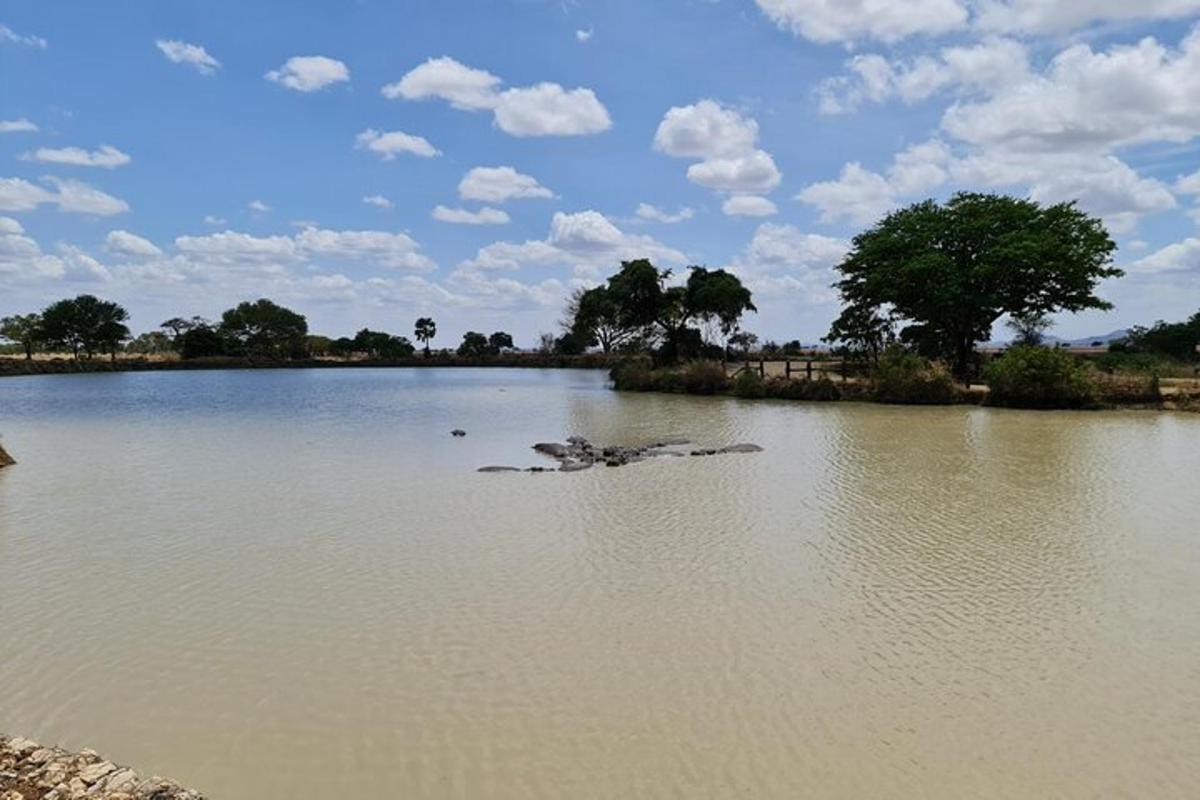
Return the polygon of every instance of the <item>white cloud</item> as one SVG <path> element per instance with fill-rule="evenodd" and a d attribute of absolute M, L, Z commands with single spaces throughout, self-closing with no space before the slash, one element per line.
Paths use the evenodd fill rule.
<path fill-rule="evenodd" d="M 859 162 L 852 162 L 845 165 L 838 179 L 834 181 L 818 182 L 808 186 L 797 195 L 798 199 L 819 209 L 822 222 L 831 223 L 846 219 L 859 224 L 869 224 L 896 205 L 894 190 L 884 177 L 864 168 Z"/>
<path fill-rule="evenodd" d="M 576 40 L 582 43 L 585 43 L 591 40 L 593 36 L 593 30 L 589 28 L 590 29 L 577 29 L 575 33 Z"/>
<path fill-rule="evenodd" d="M 213 225 L 223 225 L 227 223 L 227 219 L 214 215 L 206 215 L 203 220 L 206 224 Z"/>
<path fill-rule="evenodd" d="M 685 206 L 675 213 L 670 213 L 650 204 L 640 203 L 636 211 L 637 218 L 645 220 L 667 224 L 673 224 L 692 219 L 695 214 L 694 209 Z"/>
<path fill-rule="evenodd" d="M 730 269 L 741 277 L 754 294 L 761 310 L 766 304 L 784 301 L 809 306 L 835 303 L 837 296 L 831 286 L 836 278 L 832 268 L 844 258 L 850 245 L 842 240 L 803 232 L 794 226 L 765 223 L 758 227 L 751 241 L 730 265 Z"/>
<path fill-rule="evenodd" d="M 383 87 L 382 94 L 389 99 L 423 100 L 437 98 L 444 99 L 457 109 L 474 111 L 494 108 L 497 102 L 498 88 L 502 83 L 501 79 L 485 71 L 468 67 L 447 56 L 431 58 L 408 73 L 399 81 Z"/>
<path fill-rule="evenodd" d="M 290 58 L 278 69 L 267 72 L 264 77 L 268 80 L 294 90 L 307 93 L 319 90 L 336 83 L 349 81 L 350 75 L 349 70 L 343 62 L 324 56 L 295 56 Z"/>
<path fill-rule="evenodd" d="M 485 71 L 468 67 L 446 56 L 429 60 L 410 71 L 400 81 L 384 86 L 381 92 L 390 99 L 421 100 L 439 98 L 447 101 L 455 108 L 468 111 L 491 110 L 498 128 L 513 136 L 525 137 L 590 135 L 602 132 L 612 127 L 608 112 L 589 88 L 567 90 L 558 84 L 548 82 L 500 91 L 501 79 Z"/>
<path fill-rule="evenodd" d="M 555 195 L 551 190 L 543 186 L 534 177 L 517 172 L 511 165 L 497 167 L 477 167 L 472 169 L 463 177 L 458 186 L 459 195 L 464 199 L 495 203 L 502 203 L 512 199 L 551 198 Z"/>
<path fill-rule="evenodd" d="M 765 193 L 777 188 L 782 178 L 771 155 L 761 150 L 756 150 L 747 154 L 730 158 L 716 158 L 691 165 L 687 171 L 688 178 L 695 183 L 717 191 L 740 193 Z"/>
<path fill-rule="evenodd" d="M 228 231 L 200 236 L 180 236 L 175 239 L 176 248 L 193 265 L 213 265 L 230 267 L 240 265 L 271 266 L 277 271 L 290 264 L 307 264 L 326 259 L 369 262 L 392 268 L 420 271 L 432 270 L 436 265 L 420 251 L 419 245 L 406 234 L 372 230 L 333 230 L 307 227 L 294 236 L 276 235 L 258 237 L 240 232 Z"/>
<path fill-rule="evenodd" d="M 734 195 L 727 199 L 722 206 L 723 213 L 729 216 L 763 217 L 775 215 L 778 211 L 776 205 L 765 197 L 750 195 Z"/>
<path fill-rule="evenodd" d="M 136 257 L 153 257 L 162 255 L 162 250 L 148 240 L 144 238 L 124 230 L 113 230 L 106 236 L 106 249 L 115 254 Z"/>
<path fill-rule="evenodd" d="M 449 208 L 439 204 L 432 212 L 432 217 L 436 220 L 448 223 L 474 225 L 497 225 L 506 224 L 511 221 L 509 215 L 502 210 L 486 207 L 475 211 L 459 208 Z"/>
<path fill-rule="evenodd" d="M 202 74 L 211 75 L 221 67 L 221 63 L 207 52 L 204 47 L 177 40 L 161 40 L 156 40 L 156 45 L 166 58 L 173 63 L 190 65 L 196 69 Z"/>
<path fill-rule="evenodd" d="M 496 124 L 503 131 L 517 137 L 570 136 L 602 133 L 611 127 L 611 121 L 607 111 L 590 89 L 578 88 L 569 91 L 555 83 L 544 82 L 531 87 L 510 89 L 500 94 L 500 102 L 495 109 Z"/>
<path fill-rule="evenodd" d="M 379 155 L 386 161 L 393 160 L 398 153 L 407 153 L 426 158 L 436 157 L 441 153 L 422 137 L 408 134 L 399 131 L 383 132 L 367 129 L 356 136 L 356 148 L 366 149 Z"/>
<path fill-rule="evenodd" d="M 665 114 L 656 131 L 653 143 L 654 149 L 674 157 L 684 158 L 705 159 L 738 156 L 754 149 L 759 135 L 757 121 L 745 117 L 737 110 L 723 106 L 711 99 L 704 99 L 692 105 L 671 108 Z"/>
<path fill-rule="evenodd" d="M 1128 270 L 1132 273 L 1144 273 L 1153 274 L 1165 272 L 1200 271 L 1200 239 L 1194 238 L 1189 238 L 1184 241 L 1167 246 L 1129 265 Z"/>
<path fill-rule="evenodd" d="M 755 0 L 760 9 L 780 27 L 796 35 L 818 43 L 851 42 L 862 39 L 873 39 L 890 43 L 915 35 L 934 35 L 947 33 L 964 28 L 968 21 L 968 12 L 961 0 Z"/>
<path fill-rule="evenodd" d="M 654 149 L 674 157 L 704 159 L 688 167 L 687 176 L 693 182 L 717 191 L 744 194 L 762 194 L 777 188 L 782 178 L 771 155 L 756 147 L 759 129 L 756 121 L 710 99 L 704 99 L 692 105 L 668 109 L 657 129 L 653 143 Z"/>
<path fill-rule="evenodd" d="M 817 88 L 820 111 L 825 114 L 842 114 L 854 111 L 866 102 L 881 103 L 897 97 L 908 105 L 924 100 L 952 86 L 963 94 L 998 91 L 1029 76 L 1030 72 L 1028 49 L 1021 42 L 990 36 L 977 44 L 943 48 L 936 57 L 922 55 L 907 61 L 891 61 L 878 54 L 857 55 L 846 62 L 847 74 L 823 81 Z"/>
<path fill-rule="evenodd" d="M 1200 0 L 1141 0 L 1134 2 L 1127 0 L 1063 0 L 978 0 L 978 25 L 983 28 L 1032 33 L 1064 33 L 1098 22 L 1117 22 L 1142 20 L 1183 18 L 1200 12 Z"/>
<path fill-rule="evenodd" d="M 15 120 L 0 120 L 0 134 L 6 133 L 29 132 L 36 132 L 39 130 L 38 126 L 29 120 L 23 117 Z"/>
<path fill-rule="evenodd" d="M 1170 49 L 1147 37 L 1135 45 L 1117 45 L 1104 52 L 1094 52 L 1086 43 L 1069 47 L 1054 58 L 1044 74 L 1032 75 L 1001 87 L 985 100 L 953 105 L 944 116 L 943 129 L 960 140 L 979 146 L 1001 146 L 1014 150 L 1074 152 L 1088 150 L 1104 152 L 1113 148 L 1154 141 L 1187 142 L 1200 134 L 1200 38 L 1198 27 L 1175 49 Z"/>
<path fill-rule="evenodd" d="M 247 206 L 249 210 L 255 213 L 266 213 L 272 211 L 271 207 L 260 199 L 256 199 L 249 202 Z"/>
<path fill-rule="evenodd" d="M 96 260 L 77 247 L 61 244 L 56 247 L 57 254 L 46 253 L 35 240 L 25 234 L 24 229 L 16 220 L 0 216 L 0 276 L 10 283 L 21 284 L 48 281 L 96 282 L 110 280 L 111 273 Z"/>
<path fill-rule="evenodd" d="M 46 177 L 41 180 L 53 188 L 47 189 L 19 178 L 0 178 L 0 211 L 31 211 L 44 204 L 57 205 L 61 212 L 106 216 L 121 213 L 129 210 L 128 204 L 88 184 L 78 181 Z"/>
<path fill-rule="evenodd" d="M 533 240 L 522 243 L 496 242 L 479 250 L 476 257 L 463 263 L 462 268 L 472 270 L 516 270 L 523 266 L 571 266 L 581 275 L 592 275 L 599 269 L 614 268 L 622 261 L 646 257 L 660 264 L 677 265 L 686 262 L 684 254 L 649 237 L 626 234 L 599 212 L 589 210 L 576 213 L 555 213 L 552 219 L 550 232 L 545 240 Z"/>
<path fill-rule="evenodd" d="M 1180 177 L 1175 185 L 1175 189 L 1178 193 L 1186 195 L 1200 195 L 1200 169 L 1191 175 Z"/>
<path fill-rule="evenodd" d="M 100 167 L 110 169 L 129 164 L 132 160 L 129 155 L 109 145 L 104 145 L 92 152 L 79 147 L 51 148 L 41 148 L 23 157 L 27 160 L 76 166 Z"/>
<path fill-rule="evenodd" d="M 40 49 L 46 49 L 48 45 L 47 40 L 43 37 L 18 33 L 6 25 L 0 24 L 0 43 L 8 43 Z"/>
<path fill-rule="evenodd" d="M 391 200 L 382 195 L 377 194 L 362 197 L 362 202 L 369 205 L 382 209 L 389 209 L 393 208 L 393 204 Z"/>

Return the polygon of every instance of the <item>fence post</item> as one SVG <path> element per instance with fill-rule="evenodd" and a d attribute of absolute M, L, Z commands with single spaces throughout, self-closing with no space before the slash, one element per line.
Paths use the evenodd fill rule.
<path fill-rule="evenodd" d="M 806 376 L 807 380 L 811 381 L 813 376 L 813 362 L 809 359 L 806 363 Z"/>
<path fill-rule="evenodd" d="M 760 377 L 765 377 L 765 359 L 760 359 L 759 371 Z"/>
<path fill-rule="evenodd" d="M 844 357 L 840 363 L 840 371 L 843 383 L 846 383 L 848 379 L 847 368 L 847 363 Z"/>

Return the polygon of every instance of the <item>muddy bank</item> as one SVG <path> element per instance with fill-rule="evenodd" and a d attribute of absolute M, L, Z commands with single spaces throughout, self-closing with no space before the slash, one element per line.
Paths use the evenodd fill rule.
<path fill-rule="evenodd" d="M 13 465 L 17 462 L 7 453 L 2 445 L 0 445 L 0 468 Z"/>
<path fill-rule="evenodd" d="M 0 734 L 0 797 L 4 800 L 72 800 L 76 798 L 95 798 L 99 800 L 204 800 L 201 794 L 159 777 L 143 777 L 130 768 L 118 765 L 104 759 L 94 751 L 85 749 L 75 754 L 56 747 L 47 747 L 20 737 L 11 738 Z"/>

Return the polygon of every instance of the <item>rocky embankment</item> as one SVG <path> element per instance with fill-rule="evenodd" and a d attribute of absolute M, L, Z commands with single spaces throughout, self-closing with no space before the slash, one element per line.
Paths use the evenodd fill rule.
<path fill-rule="evenodd" d="M 21 737 L 11 738 L 0 734 L 0 800 L 77 800 L 81 798 L 92 800 L 204 800 L 200 793 L 183 788 L 173 782 L 157 777 L 143 778 L 131 769 L 105 760 L 91 749 L 73 753 L 54 747 L 46 747 Z"/>
<path fill-rule="evenodd" d="M 0 447 L 0 468 L 13 465 L 17 462 L 5 451 L 5 450 L 1 444 Z"/>
<path fill-rule="evenodd" d="M 533 450 L 558 462 L 557 469 L 539 466 L 529 467 L 524 470 L 511 466 L 489 466 L 480 468 L 478 472 L 578 472 L 599 465 L 619 467 L 657 457 L 691 457 L 761 452 L 763 448 L 753 444 L 737 444 L 719 448 L 699 449 L 686 449 L 690 442 L 684 439 L 668 439 L 650 444 L 635 447 L 594 445 L 583 437 L 574 436 L 567 439 L 567 443 L 547 442 L 532 445 Z"/>

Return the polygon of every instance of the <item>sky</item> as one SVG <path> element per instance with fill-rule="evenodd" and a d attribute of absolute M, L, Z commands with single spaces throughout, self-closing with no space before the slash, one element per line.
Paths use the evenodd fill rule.
<path fill-rule="evenodd" d="M 364 326 L 409 335 L 418 315 L 437 319 L 441 347 L 456 344 L 465 330 L 509 330 L 521 347 L 558 328 L 565 298 L 577 287 L 596 285 L 628 259 L 645 257 L 679 275 L 692 264 L 732 269 L 751 287 L 759 309 L 743 325 L 764 339 L 816 341 L 838 312 L 834 270 L 853 236 L 891 209 L 964 190 L 1004 192 L 1045 202 L 1075 201 L 1110 227 L 1126 277 L 1100 286 L 1116 310 L 1058 317 L 1056 335 L 1074 339 L 1200 310 L 1200 0 L 559 0 L 287 0 L 106 0 L 6 0 L 0 8 L 0 316 L 34 311 L 59 298 L 88 292 L 126 305 L 136 334 L 176 315 L 215 317 L 239 301 L 266 296 L 308 315 L 310 330 L 339 337 Z"/>

